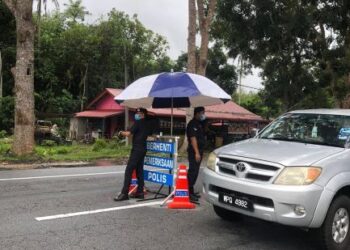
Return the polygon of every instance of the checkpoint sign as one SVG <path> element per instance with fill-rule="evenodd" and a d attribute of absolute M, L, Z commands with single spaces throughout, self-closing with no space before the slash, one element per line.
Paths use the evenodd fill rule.
<path fill-rule="evenodd" d="M 170 158 L 166 158 L 153 156 L 145 156 L 144 163 L 144 165 L 155 167 L 159 168 L 168 169 L 170 170 L 174 168 L 174 160 Z"/>
<path fill-rule="evenodd" d="M 147 170 L 144 170 L 144 177 L 145 181 L 147 181 L 157 183 L 162 185 L 171 186 L 173 185 L 173 175 L 160 172 L 151 171 Z"/>
<path fill-rule="evenodd" d="M 173 154 L 174 152 L 174 143 L 165 142 L 149 141 L 147 143 L 147 151 L 151 152 L 166 153 Z"/>
<path fill-rule="evenodd" d="M 148 169 L 144 169 L 144 180 L 162 185 L 169 186 L 173 186 L 173 181 L 174 175 L 170 172 L 174 169 L 175 161 L 173 155 L 174 155 L 176 146 L 177 144 L 173 142 L 155 141 L 147 141 L 147 152 L 152 152 L 154 155 L 146 155 L 144 161 L 144 165 L 152 168 L 152 170 Z M 165 173 L 161 169 L 169 170 L 170 173 Z M 158 153 L 162 154 L 161 157 L 155 155 L 158 155 L 153 153 Z M 169 157 L 164 157 L 164 155 L 169 155 Z"/>

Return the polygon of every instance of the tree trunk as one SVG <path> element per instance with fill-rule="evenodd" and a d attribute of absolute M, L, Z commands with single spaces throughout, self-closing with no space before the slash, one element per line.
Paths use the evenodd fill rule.
<path fill-rule="evenodd" d="M 196 16 L 197 18 L 196 9 L 196 4 L 195 0 L 188 0 L 189 5 L 188 6 L 189 10 L 189 14 L 188 35 L 188 57 L 187 68 L 187 72 L 192 73 L 196 73 Z"/>
<path fill-rule="evenodd" d="M 197 0 L 198 10 L 199 23 L 201 38 L 201 44 L 199 57 L 198 74 L 205 76 L 206 72 L 208 52 L 209 38 L 209 33 L 210 25 L 212 21 L 214 14 L 217 2 L 217 0 L 209 0 L 207 11 L 205 11 L 205 8 L 203 0 Z"/>
<path fill-rule="evenodd" d="M 188 0 L 188 11 L 189 16 L 188 33 L 188 50 L 187 71 L 189 73 L 196 73 L 197 64 L 196 63 L 196 21 L 197 17 L 196 2 L 195 0 Z M 193 108 L 190 108 L 186 109 L 186 125 L 188 124 L 193 117 Z M 180 149 L 180 152 L 184 152 L 187 150 L 188 144 L 187 138 L 186 135 Z"/>
<path fill-rule="evenodd" d="M 41 32 L 41 20 L 42 4 L 42 0 L 38 0 L 37 13 L 37 19 L 38 17 L 37 24 L 37 46 L 38 52 L 40 52 L 40 48 L 41 44 L 40 42 Z M 39 54 L 40 56 L 40 53 L 38 53 Z"/>
<path fill-rule="evenodd" d="M 16 20 L 17 45 L 16 58 L 16 66 L 12 70 L 15 80 L 15 117 L 14 140 L 12 147 L 13 152 L 17 155 L 22 155 L 32 153 L 34 149 L 34 124 L 35 120 L 34 109 L 34 29 L 34 24 L 32 18 L 33 0 L 23 0 L 19 1 L 15 0 L 3 0 L 13 14 Z"/>
<path fill-rule="evenodd" d="M 0 51 L 0 98 L 4 97 L 3 96 L 3 81 L 2 66 L 2 60 L 1 49 Z"/>
<path fill-rule="evenodd" d="M 86 67 L 84 75 L 82 81 L 82 86 L 83 88 L 81 98 L 81 109 L 79 110 L 83 111 L 84 109 L 85 100 L 86 90 L 86 82 L 88 70 L 88 64 L 86 64 Z"/>

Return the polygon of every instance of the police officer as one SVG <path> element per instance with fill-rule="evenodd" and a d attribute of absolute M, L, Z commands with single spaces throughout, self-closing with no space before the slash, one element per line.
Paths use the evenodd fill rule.
<path fill-rule="evenodd" d="M 131 183 L 132 173 L 136 168 L 136 172 L 138 184 L 136 193 L 130 196 L 132 198 L 138 198 L 143 199 L 144 195 L 143 188 L 144 190 L 144 179 L 143 170 L 144 158 L 146 154 L 146 141 L 148 136 L 152 134 L 153 130 L 151 125 L 146 118 L 147 114 L 147 110 L 143 108 L 137 108 L 135 116 L 135 122 L 129 131 L 122 131 L 117 134 L 126 137 L 133 135 L 132 143 L 132 147 L 129 159 L 125 170 L 124 183 L 121 193 L 113 199 L 116 201 L 121 201 L 129 199 L 129 187 Z"/>
<path fill-rule="evenodd" d="M 189 192 L 190 200 L 196 202 L 201 197 L 194 192 L 194 186 L 196 182 L 199 173 L 200 165 L 202 160 L 205 143 L 205 135 L 204 130 L 203 123 L 206 118 L 205 115 L 205 111 L 204 107 L 196 107 L 194 110 L 194 118 L 188 123 L 186 131 L 187 136 L 188 140 L 188 154 L 189 168 L 188 172 Z"/>

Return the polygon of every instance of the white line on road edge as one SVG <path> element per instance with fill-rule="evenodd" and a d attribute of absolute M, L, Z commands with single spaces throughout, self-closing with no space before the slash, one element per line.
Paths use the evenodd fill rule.
<path fill-rule="evenodd" d="M 155 202 L 152 202 L 139 204 L 133 205 L 122 206 L 96 210 L 79 212 L 73 213 L 61 214 L 49 216 L 41 217 L 37 217 L 34 219 L 38 221 L 51 220 L 65 218 L 77 216 L 93 214 L 105 212 L 115 211 L 119 210 L 123 210 L 133 208 L 143 207 L 148 206 L 159 205 L 163 203 L 163 201 L 159 201 Z"/>
<path fill-rule="evenodd" d="M 123 174 L 125 172 L 123 171 L 117 171 L 115 172 L 94 173 L 80 174 L 67 175 L 63 175 L 45 176 L 27 177 L 12 178 L 4 179 L 0 179 L 0 181 L 4 181 L 21 180 L 26 180 L 37 179 L 54 178 L 74 177 L 90 176 L 99 175 L 119 174 Z"/>

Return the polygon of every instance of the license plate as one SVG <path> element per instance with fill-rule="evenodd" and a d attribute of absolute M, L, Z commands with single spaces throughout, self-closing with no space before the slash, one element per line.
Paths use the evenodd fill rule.
<path fill-rule="evenodd" d="M 254 209 L 253 203 L 249 200 L 245 198 L 234 196 L 236 195 L 221 193 L 219 195 L 219 201 L 226 204 L 239 208 L 250 211 L 253 211 Z"/>

